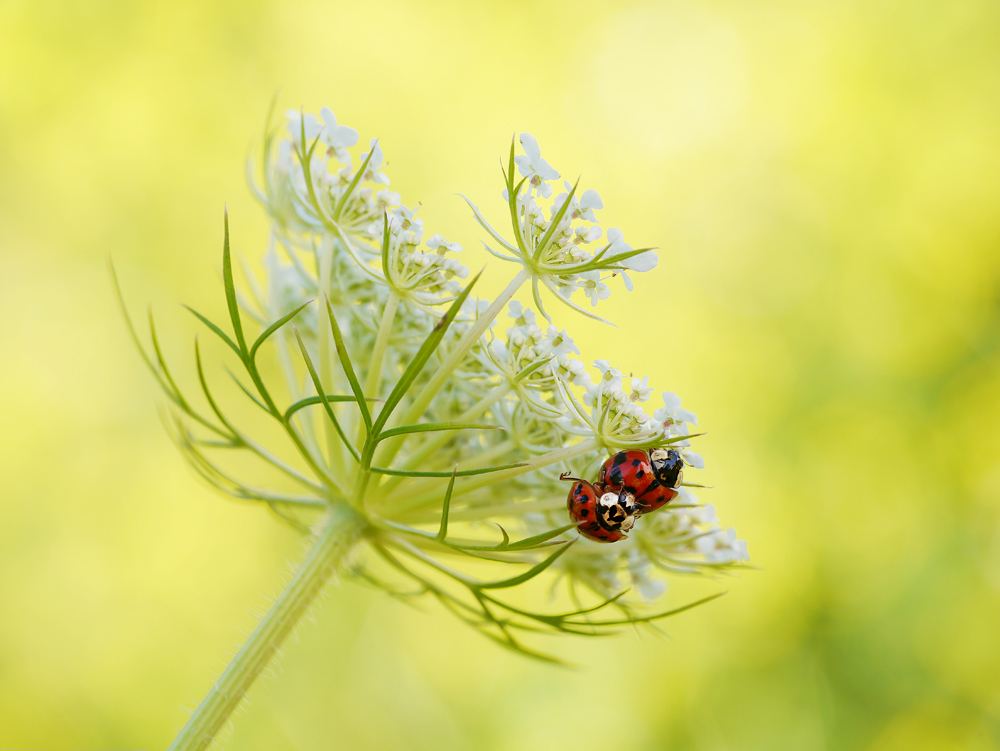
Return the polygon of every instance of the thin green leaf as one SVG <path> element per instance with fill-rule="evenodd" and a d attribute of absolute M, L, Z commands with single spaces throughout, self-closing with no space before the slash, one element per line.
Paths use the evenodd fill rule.
<path fill-rule="evenodd" d="M 481 275 L 481 270 L 466 286 L 436 325 L 413 357 L 383 406 L 371 430 L 376 436 L 380 433 L 394 410 L 415 380 L 439 344 Z"/>
<path fill-rule="evenodd" d="M 551 655 L 526 648 L 518 642 L 509 637 L 504 638 L 483 629 L 479 629 L 480 633 L 487 638 L 492 640 L 507 649 L 526 657 L 543 662 L 566 668 L 578 668 L 575 664 L 567 662 Z"/>
<path fill-rule="evenodd" d="M 579 177 L 571 190 L 552 219 L 547 230 L 537 244 L 533 256 L 533 260 L 537 262 L 542 252 L 547 246 L 570 206 L 573 198 L 577 190 L 579 182 Z"/>
<path fill-rule="evenodd" d="M 559 265 L 543 264 L 542 269 L 554 273 L 571 273 L 576 274 L 595 270 L 604 269 L 616 266 L 620 267 L 620 262 L 627 259 L 649 251 L 654 250 L 654 248 L 641 248 L 617 254 L 607 258 L 602 258 L 599 262 L 595 259 L 576 265 L 567 265 L 563 266 Z"/>
<path fill-rule="evenodd" d="M 559 301 L 586 317 L 617 328 L 616 324 L 586 310 L 566 297 L 559 294 L 553 286 L 549 277 L 544 277 L 543 282 L 546 286 L 556 297 Z"/>
<path fill-rule="evenodd" d="M 401 470 L 372 466 L 369 470 L 375 473 L 390 475 L 417 477 L 451 477 L 452 473 L 446 472 Z M 485 474 L 498 471 L 526 466 L 527 463 L 516 463 L 514 464 L 502 465 L 475 469 L 461 470 L 455 473 L 457 477 L 464 477 Z"/>
<path fill-rule="evenodd" d="M 212 410 L 223 425 L 233 433 L 233 440 L 238 440 L 235 431 L 228 421 L 221 412 L 210 392 L 204 372 L 202 361 L 200 355 L 200 346 L 196 336 L 195 342 L 196 368 L 200 384 L 203 392 Z"/>
<path fill-rule="evenodd" d="M 360 181 L 375 152 L 374 146 L 377 145 L 377 138 L 376 143 L 371 146 L 368 155 L 363 162 L 361 166 L 354 176 L 332 212 L 335 220 L 339 220 L 344 207 Z"/>
<path fill-rule="evenodd" d="M 214 333 L 221 339 L 243 360 L 243 354 L 238 345 L 216 325 L 204 316 L 189 306 L 183 305 L 187 309 L 207 326 Z"/>
<path fill-rule="evenodd" d="M 647 616 L 635 616 L 624 619 L 620 619 L 604 621 L 585 622 L 565 621 L 568 625 L 577 625 L 598 627 L 635 624 L 640 623 L 645 623 L 675 615 L 711 601 L 720 597 L 727 593 L 723 591 L 690 603 L 680 607 Z"/>
<path fill-rule="evenodd" d="M 521 264 L 522 262 L 520 258 L 505 255 L 493 250 L 485 241 L 481 241 L 486 251 L 495 257 L 503 261 Z"/>
<path fill-rule="evenodd" d="M 575 541 L 571 541 L 566 544 L 561 546 L 551 555 L 525 572 L 517 576 L 503 580 L 478 584 L 475 588 L 484 589 L 489 589 L 506 588 L 519 585 L 530 580 L 544 571 L 571 548 Z"/>
<path fill-rule="evenodd" d="M 368 433 L 372 432 L 372 419 L 365 398 L 363 390 L 357 378 L 343 339 L 342 334 L 338 325 L 330 302 L 327 297 L 326 304 L 330 324 L 336 347 L 341 363 L 358 404 Z"/>
<path fill-rule="evenodd" d="M 257 339 L 252 346 L 249 353 L 249 359 L 252 364 L 255 360 L 255 355 L 260 346 L 274 333 L 282 326 L 293 318 L 313 301 L 310 300 L 305 303 L 269 326 Z"/>
<path fill-rule="evenodd" d="M 447 532 L 450 503 L 455 480 L 457 473 L 457 464 L 454 470 L 453 470 L 449 484 L 447 488 L 443 503 L 440 527 L 436 537 L 437 540 L 442 542 L 446 539 Z"/>
<path fill-rule="evenodd" d="M 324 397 L 316 396 L 304 398 L 292 404 L 286 411 L 283 419 L 287 422 L 290 417 L 303 408 L 323 403 Z M 325 399 L 330 402 L 355 402 L 357 397 L 344 395 L 326 395 Z M 371 397 L 368 401 L 381 401 Z"/>
<path fill-rule="evenodd" d="M 415 433 L 470 429 L 506 430 L 501 426 L 483 423 L 459 422 L 442 422 L 440 423 L 423 423 L 415 425 L 403 426 L 383 431 L 377 436 L 377 440 L 381 441 L 394 436 Z"/>
<path fill-rule="evenodd" d="M 233 277 L 230 247 L 228 220 L 228 211 L 227 208 L 224 212 L 224 238 L 223 261 L 223 276 L 228 309 L 236 338 L 242 358 L 246 356 L 247 349 L 243 331 Z"/>
<path fill-rule="evenodd" d="M 530 375 L 544 367 L 551 364 L 551 360 L 547 358 L 542 358 L 525 367 L 516 374 L 512 380 L 515 385 L 529 377 Z"/>
<path fill-rule="evenodd" d="M 339 436 L 355 460 L 360 460 L 360 455 L 345 434 L 330 405 L 330 401 L 325 394 L 318 374 L 313 364 L 303 341 L 297 329 L 293 325 L 293 330 L 309 373 L 327 414 Z"/>
<path fill-rule="evenodd" d="M 269 414 L 273 414 L 269 408 L 255 396 L 252 392 L 247 389 L 233 372 L 226 367 L 226 370 L 244 394 L 263 410 Z"/>
<path fill-rule="evenodd" d="M 387 211 L 383 210 L 383 235 L 380 255 L 384 279 L 388 281 L 390 277 L 389 264 L 390 237 Z"/>
<path fill-rule="evenodd" d="M 519 256 L 520 254 L 519 250 L 513 246 L 507 241 L 490 225 L 476 205 L 472 203 L 470 199 L 460 193 L 459 195 L 465 200 L 472 210 L 477 221 L 492 238 L 504 248 Z"/>
<path fill-rule="evenodd" d="M 571 541 L 564 540 L 553 542 L 549 542 L 553 538 L 574 528 L 576 524 L 570 524 L 511 543 L 503 527 L 498 524 L 504 536 L 504 540 L 496 546 L 482 546 L 452 543 L 445 543 L 454 548 L 469 551 L 520 552 L 561 544 L 565 544 Z"/>

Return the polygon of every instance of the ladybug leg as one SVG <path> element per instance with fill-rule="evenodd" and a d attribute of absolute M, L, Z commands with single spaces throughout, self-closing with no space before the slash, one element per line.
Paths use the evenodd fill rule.
<path fill-rule="evenodd" d="M 586 482 L 580 478 L 577 478 L 570 476 L 569 472 L 565 472 L 560 474 L 559 479 L 562 481 L 567 481 Z"/>

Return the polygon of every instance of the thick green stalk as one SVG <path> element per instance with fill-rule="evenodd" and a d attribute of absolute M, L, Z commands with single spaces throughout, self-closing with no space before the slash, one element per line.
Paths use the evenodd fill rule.
<path fill-rule="evenodd" d="M 359 539 L 365 526 L 365 520 L 346 504 L 337 504 L 331 511 L 324 527 L 298 571 L 188 720 L 167 751 L 202 751 L 210 746 L 217 734 L 243 699 L 254 681 L 275 655 L 286 637 L 291 633 L 329 579 L 336 572 Z"/>

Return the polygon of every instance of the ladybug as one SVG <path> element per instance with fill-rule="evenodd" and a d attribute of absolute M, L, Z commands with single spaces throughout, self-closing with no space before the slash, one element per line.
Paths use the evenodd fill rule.
<path fill-rule="evenodd" d="M 649 456 L 645 450 L 628 450 L 619 452 L 605 461 L 600 470 L 599 481 L 606 485 L 626 491 L 636 498 L 640 497 L 656 480 Z"/>
<path fill-rule="evenodd" d="M 652 449 L 649 453 L 643 450 L 620 451 L 603 463 L 600 473 L 601 480 L 607 485 L 633 493 L 635 500 L 635 512 L 636 516 L 655 511 L 664 506 L 678 495 L 677 489 L 683 480 L 683 460 L 676 450 L 661 447 Z"/>
<path fill-rule="evenodd" d="M 562 475 L 561 479 L 573 480 L 567 499 L 567 506 L 572 521 L 577 524 L 577 529 L 584 537 L 597 542 L 616 542 L 626 538 L 626 533 L 634 525 L 636 508 L 634 496 L 624 491 L 617 492 L 600 483 L 592 484 L 583 480 Z"/>
<path fill-rule="evenodd" d="M 652 470 L 657 482 L 663 487 L 677 489 L 683 481 L 683 461 L 679 453 L 675 450 L 661 447 L 653 449 L 649 454 Z"/>

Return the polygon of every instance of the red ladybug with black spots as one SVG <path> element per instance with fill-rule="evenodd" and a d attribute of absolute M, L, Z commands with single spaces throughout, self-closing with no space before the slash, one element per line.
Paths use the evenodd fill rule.
<path fill-rule="evenodd" d="M 643 450 L 620 451 L 605 461 L 600 470 L 599 481 L 611 487 L 618 488 L 633 494 L 635 499 L 635 512 L 637 516 L 657 510 L 665 505 L 678 495 L 677 489 L 683 480 L 683 460 L 677 450 L 660 447 L 647 452 Z"/>
<path fill-rule="evenodd" d="M 616 542 L 628 537 L 625 533 L 631 529 L 635 521 L 635 498 L 630 493 L 610 488 L 601 483 L 593 484 L 564 474 L 561 479 L 574 481 L 568 494 L 567 505 L 571 520 L 577 524 L 577 529 L 584 537 L 599 542 Z"/>

